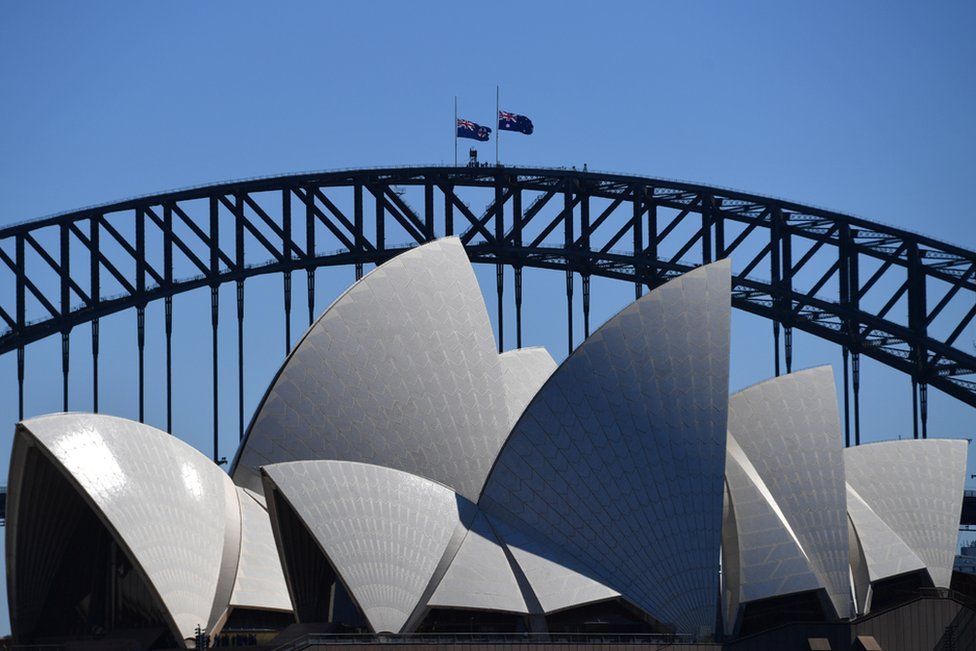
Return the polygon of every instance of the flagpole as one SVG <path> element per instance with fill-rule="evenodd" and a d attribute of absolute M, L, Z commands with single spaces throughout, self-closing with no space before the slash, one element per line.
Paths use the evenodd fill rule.
<path fill-rule="evenodd" d="M 454 98 L 454 125 L 453 129 L 454 139 L 454 166 L 457 167 L 457 118 L 458 114 L 457 103 L 457 95 Z"/>
<path fill-rule="evenodd" d="M 499 125 L 498 121 L 500 108 L 500 90 L 498 85 L 496 85 L 496 111 L 495 126 L 496 158 L 496 168 L 499 164 L 499 131 L 498 127 Z"/>

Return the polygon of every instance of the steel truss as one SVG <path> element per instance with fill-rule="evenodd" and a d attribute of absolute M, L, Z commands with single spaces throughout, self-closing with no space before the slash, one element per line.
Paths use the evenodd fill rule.
<path fill-rule="evenodd" d="M 366 264 L 378 264 L 408 248 L 444 235 L 459 235 L 472 261 L 496 265 L 500 351 L 504 347 L 503 302 L 505 267 L 513 268 L 516 346 L 521 346 L 522 272 L 524 267 L 563 270 L 566 276 L 568 342 L 572 350 L 575 277 L 581 277 L 584 336 L 589 335 L 590 279 L 595 276 L 632 282 L 636 296 L 700 264 L 735 255 L 732 306 L 772 320 L 776 374 L 780 373 L 780 334 L 786 372 L 791 371 L 794 327 L 840 345 L 843 355 L 847 443 L 851 443 L 849 396 L 853 397 L 853 443 L 859 443 L 860 355 L 867 355 L 911 377 L 916 436 L 927 436 L 927 389 L 929 385 L 976 407 L 976 356 L 959 340 L 976 315 L 976 253 L 923 236 L 835 212 L 719 188 L 650 178 L 554 169 L 494 167 L 414 167 L 337 171 L 230 182 L 127 200 L 15 225 L 0 230 L 0 276 L 15 292 L 0 297 L 0 354 L 16 351 L 21 418 L 26 345 L 49 336 L 61 334 L 64 405 L 67 409 L 70 333 L 78 325 L 91 322 L 94 410 L 98 409 L 99 318 L 124 310 L 136 309 L 140 420 L 144 414 L 145 308 L 150 301 L 165 301 L 167 427 L 171 427 L 173 295 L 199 288 L 211 288 L 215 459 L 217 448 L 217 348 L 219 289 L 224 282 L 236 284 L 238 338 L 239 426 L 243 433 L 244 283 L 251 276 L 282 273 L 287 349 L 291 340 L 292 273 L 306 272 L 309 322 L 315 314 L 314 271 L 319 267 L 352 265 L 359 279 Z M 40 279 L 53 273 L 56 298 Z M 867 308 L 865 298 L 871 290 L 884 295 Z M 934 333 L 933 321 L 951 319 Z M 386 235 L 395 231 L 399 240 L 392 244 Z M 30 303 L 39 314 L 27 317 Z"/>

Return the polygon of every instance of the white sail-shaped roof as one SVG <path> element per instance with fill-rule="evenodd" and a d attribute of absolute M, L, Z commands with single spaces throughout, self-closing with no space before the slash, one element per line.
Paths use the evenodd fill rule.
<path fill-rule="evenodd" d="M 935 586 L 949 588 L 955 554 L 966 472 L 967 442 L 963 440 L 924 439 L 873 443 L 844 449 L 844 458 L 848 483 L 861 500 L 924 564 Z M 855 500 L 852 518 L 866 557 L 884 555 L 885 551 L 876 547 L 866 529 L 861 537 L 864 519 L 854 519 L 859 505 Z M 895 565 L 912 566 L 912 559 L 899 555 Z M 881 568 L 884 575 L 894 568 Z"/>
<path fill-rule="evenodd" d="M 769 506 L 775 509 L 782 526 L 786 527 L 829 596 L 838 617 L 849 617 L 850 595 L 848 533 L 842 438 L 831 367 L 819 367 L 775 378 L 752 386 L 733 395 L 729 402 L 729 432 L 767 490 Z M 774 531 L 768 540 L 758 535 L 739 540 L 739 556 L 745 560 L 774 539 L 785 539 L 783 531 Z M 736 492 L 730 480 L 731 498 L 738 526 L 742 527 Z M 770 593 L 771 584 L 756 590 L 756 595 Z M 745 595 L 755 588 L 747 583 L 742 586 Z M 802 570 L 793 550 L 796 571 Z M 781 588 L 791 591 L 791 586 L 788 580 Z M 808 585 L 808 579 L 797 584 Z M 745 561 L 743 569 L 752 564 Z"/>
<path fill-rule="evenodd" d="M 620 593 L 608 587 L 595 578 L 595 573 L 565 551 L 532 533 L 514 526 L 497 517 L 490 517 L 491 524 L 508 549 L 523 575 L 542 612 L 548 614 L 565 609 L 619 597 Z"/>
<path fill-rule="evenodd" d="M 791 526 L 762 478 L 734 438 L 730 436 L 728 440 L 728 454 L 726 464 L 726 479 L 730 497 L 730 514 L 732 530 L 727 533 L 736 539 L 723 547 L 723 568 L 729 593 L 729 625 L 733 626 L 739 605 L 758 600 L 826 587 L 813 569 L 809 559 Z"/>
<path fill-rule="evenodd" d="M 332 459 L 365 462 L 398 469 L 441 482 L 474 501 L 509 430 L 509 410 L 487 312 L 473 271 L 459 239 L 447 238 L 424 245 L 393 258 L 363 278 L 337 299 L 312 326 L 283 365 L 259 407 L 235 462 L 233 474 L 236 483 L 260 491 L 257 468 L 264 464 L 309 459 Z"/>
<path fill-rule="evenodd" d="M 621 311 L 579 346 L 556 370 L 527 407 L 502 450 L 482 495 L 481 506 L 538 532 L 597 572 L 601 582 L 659 621 L 675 624 L 681 631 L 697 633 L 714 625 L 718 582 L 728 391 L 730 297 L 730 265 L 722 260 L 672 280 Z"/>
<path fill-rule="evenodd" d="M 241 541 L 240 558 L 230 603 L 232 607 L 285 611 L 291 611 L 292 607 L 275 543 L 268 513 L 264 504 L 247 490 L 237 487 L 238 497 L 241 509 Z"/>
<path fill-rule="evenodd" d="M 545 348 L 532 347 L 506 351 L 499 356 L 509 415 L 509 428 L 513 427 L 531 400 L 558 366 Z"/>
<path fill-rule="evenodd" d="M 233 584 L 240 546 L 240 508 L 235 488 L 224 472 L 191 446 L 157 429 L 133 421 L 102 415 L 69 413 L 33 418 L 18 425 L 15 440 L 15 457 L 25 454 L 28 447 L 37 449 L 69 480 L 143 577 L 178 640 L 192 640 L 197 625 L 211 632 L 226 612 Z M 19 513 L 16 509 L 8 523 L 8 552 L 16 549 L 17 528 L 39 513 Z M 9 559 L 12 582 L 36 580 L 30 573 L 37 568 L 21 566 L 15 550 Z M 16 470 L 11 482 L 12 499 L 30 490 L 31 476 L 19 476 Z M 23 604 L 11 603 L 14 612 Z"/>
<path fill-rule="evenodd" d="M 460 608 L 525 613 L 529 611 L 504 549 L 486 516 L 479 512 L 473 521 L 459 549 L 428 603 L 432 607 Z"/>
<path fill-rule="evenodd" d="M 443 485 L 405 472 L 368 464 L 340 461 L 301 461 L 264 466 L 268 489 L 277 491 L 295 512 L 327 558 L 374 631 L 400 633 L 417 609 L 438 568 L 446 569 L 466 533 L 462 520 L 474 516 L 474 506 Z M 279 526 L 272 513 L 273 526 Z"/>
<path fill-rule="evenodd" d="M 848 513 L 851 530 L 849 534 L 851 560 L 858 608 L 859 612 L 867 612 L 870 607 L 869 587 L 873 582 L 920 570 L 926 570 L 925 564 L 915 553 L 871 508 L 849 484 L 847 490 Z"/>

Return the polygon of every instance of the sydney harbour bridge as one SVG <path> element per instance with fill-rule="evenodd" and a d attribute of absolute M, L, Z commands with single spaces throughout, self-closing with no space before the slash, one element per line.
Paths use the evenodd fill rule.
<path fill-rule="evenodd" d="M 860 444 L 859 386 L 861 356 L 869 357 L 905 374 L 913 405 L 913 436 L 926 438 L 929 386 L 976 408 L 976 357 L 967 329 L 976 317 L 976 252 L 883 224 L 795 203 L 715 187 L 644 177 L 550 168 L 432 166 L 330 171 L 235 181 L 143 196 L 0 228 L 0 355 L 16 354 L 19 416 L 24 417 L 24 378 L 30 363 L 30 345 L 44 338 L 61 337 L 63 405 L 68 407 L 70 346 L 91 347 L 93 411 L 98 411 L 99 319 L 125 310 L 136 311 L 139 419 L 145 415 L 145 338 L 165 339 L 166 428 L 172 430 L 172 366 L 173 296 L 193 290 L 210 289 L 212 315 L 214 460 L 218 459 L 218 317 L 221 285 L 232 283 L 236 286 L 238 425 L 244 431 L 244 355 L 245 282 L 262 274 L 281 274 L 287 350 L 291 340 L 292 276 L 305 272 L 309 323 L 315 316 L 315 270 L 324 267 L 351 267 L 358 279 L 367 265 L 378 264 L 408 248 L 447 235 L 459 236 L 473 262 L 494 265 L 496 271 L 498 346 L 522 345 L 522 277 L 525 267 L 563 271 L 569 349 L 590 331 L 590 279 L 595 276 L 631 283 L 636 296 L 700 264 L 733 257 L 733 307 L 769 319 L 776 375 L 793 368 L 793 332 L 797 329 L 836 344 L 843 361 L 843 408 L 846 445 Z M 145 310 L 154 301 L 165 302 L 163 332 L 147 332 Z M 71 331 L 90 323 L 90 342 L 78 342 Z M 515 323 L 505 324 L 503 305 L 514 303 Z M 583 333 L 573 332 L 574 317 L 582 312 Z M 514 282 L 514 296 L 505 296 L 506 276 Z"/>

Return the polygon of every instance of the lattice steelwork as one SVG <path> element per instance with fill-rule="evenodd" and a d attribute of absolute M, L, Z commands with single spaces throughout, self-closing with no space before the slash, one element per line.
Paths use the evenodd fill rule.
<path fill-rule="evenodd" d="M 976 253 L 917 234 L 826 210 L 719 188 L 649 178 L 558 169 L 491 167 L 411 167 L 336 171 L 231 182 L 164 193 L 80 210 L 0 229 L 0 354 L 17 351 L 21 416 L 26 345 L 53 334 L 62 336 L 64 403 L 67 407 L 69 336 L 73 327 L 91 322 L 95 411 L 98 398 L 99 318 L 133 307 L 137 312 L 140 419 L 143 414 L 145 308 L 150 301 L 165 301 L 167 426 L 172 416 L 170 348 L 173 321 L 172 296 L 196 288 L 211 288 L 214 353 L 214 400 L 216 404 L 218 287 L 225 282 L 237 284 L 239 420 L 243 432 L 243 336 L 245 279 L 262 274 L 283 273 L 287 347 L 290 341 L 291 279 L 295 271 L 307 273 L 309 318 L 314 316 L 315 268 L 353 264 L 359 278 L 365 265 L 383 262 L 407 248 L 446 235 L 459 235 L 472 261 L 496 265 L 500 350 L 504 345 L 502 300 L 506 266 L 514 269 L 515 343 L 521 347 L 522 271 L 524 267 L 563 270 L 566 276 L 568 341 L 573 348 L 574 280 L 581 276 L 584 335 L 589 335 L 590 277 L 597 276 L 633 282 L 636 295 L 700 264 L 734 256 L 732 306 L 773 320 L 777 375 L 780 370 L 780 330 L 786 371 L 791 370 L 794 327 L 842 346 L 846 394 L 853 395 L 853 422 L 845 415 L 848 443 L 859 443 L 858 411 L 859 363 L 862 353 L 911 376 L 916 436 L 926 437 L 928 385 L 976 407 L 976 355 L 964 335 L 976 315 Z"/>

